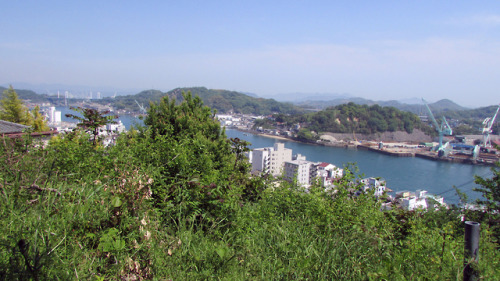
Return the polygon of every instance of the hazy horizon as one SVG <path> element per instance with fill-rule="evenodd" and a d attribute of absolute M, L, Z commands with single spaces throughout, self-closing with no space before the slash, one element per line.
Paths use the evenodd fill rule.
<path fill-rule="evenodd" d="M 373 100 L 402 100 L 422 97 L 431 102 L 448 98 L 461 106 L 478 107 L 499 104 L 500 44 L 500 1 L 471 2 L 439 1 L 400 2 L 396 1 L 365 1 L 336 3 L 329 1 L 255 1 L 241 3 L 233 1 L 184 1 L 180 2 L 158 1 L 139 2 L 105 1 L 70 2 L 64 1 L 8 1 L 2 5 L 3 15 L 0 19 L 0 85 L 20 83 L 79 85 L 94 89 L 148 90 L 155 89 L 165 92 L 175 88 L 200 86 L 255 94 L 261 97 L 270 98 L 298 93 L 308 96 L 324 93 L 336 93 Z"/>
<path fill-rule="evenodd" d="M 42 84 L 38 85 L 21 82 L 12 84 L 15 89 L 20 90 L 31 90 L 39 94 L 57 95 L 58 90 L 62 96 L 66 90 L 73 94 L 80 94 L 85 93 L 87 98 L 89 93 L 93 92 L 93 97 L 95 100 L 97 92 L 101 92 L 101 98 L 112 97 L 115 93 L 117 96 L 134 95 L 145 91 L 154 90 L 158 90 L 164 92 L 168 92 L 177 88 L 167 90 L 153 89 L 126 89 L 99 87 L 94 87 L 79 85 L 73 85 L 52 84 L 48 85 Z M 423 104 L 421 97 L 412 97 L 397 99 L 391 99 L 377 100 L 338 93 L 296 93 L 280 94 L 269 96 L 263 96 L 253 93 L 231 90 L 234 91 L 251 96 L 262 98 L 274 99 L 281 102 L 286 102 L 299 103 L 305 101 L 331 101 L 341 99 L 354 99 L 359 98 L 378 102 L 397 101 L 403 104 Z M 475 108 L 491 106 L 496 106 L 496 104 L 475 107 L 467 104 L 461 104 L 451 99 L 451 101 L 463 107 L 472 109 Z M 426 99 L 426 101 L 430 104 L 443 100 L 442 98 Z M 9 88 L 10 84 L 0 84 L 0 87 Z M 205 87 L 203 86 L 195 86 L 191 87 L 176 87 L 179 88 L 184 88 Z M 52 87 L 47 88 L 46 86 L 58 86 L 56 85 L 62 86 L 57 88 Z M 21 85 L 21 87 L 15 87 L 15 85 Z M 219 90 L 228 90 L 226 89 L 216 89 Z M 79 98 L 83 98 L 81 95 Z"/>

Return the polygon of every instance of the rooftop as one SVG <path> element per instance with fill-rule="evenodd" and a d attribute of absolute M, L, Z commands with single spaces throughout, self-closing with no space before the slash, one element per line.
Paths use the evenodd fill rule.
<path fill-rule="evenodd" d="M 31 127 L 29 126 L 23 125 L 7 121 L 1 120 L 0 121 L 0 134 L 6 134 L 21 133 L 26 129 Z"/>

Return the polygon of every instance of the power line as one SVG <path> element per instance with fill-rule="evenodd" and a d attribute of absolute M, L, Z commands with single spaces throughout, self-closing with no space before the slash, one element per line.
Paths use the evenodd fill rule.
<path fill-rule="evenodd" d="M 474 182 L 476 180 L 474 179 L 471 180 L 466 182 L 445 191 L 438 194 L 436 195 L 441 195 L 445 193 L 447 193 L 451 191 L 453 191 L 457 188 L 459 188 L 470 184 Z M 486 176 L 491 173 L 492 174 L 494 174 L 490 171 L 486 173 L 485 174 L 480 176 L 480 177 L 484 178 Z"/>

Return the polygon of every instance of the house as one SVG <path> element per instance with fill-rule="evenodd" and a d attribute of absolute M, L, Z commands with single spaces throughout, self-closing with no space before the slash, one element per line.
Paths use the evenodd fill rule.
<path fill-rule="evenodd" d="M 24 133 L 24 131 L 30 128 L 30 126 L 28 126 L 11 122 L 0 120 L 0 134 L 4 137 L 8 137 L 12 138 L 19 137 Z"/>
<path fill-rule="evenodd" d="M 438 208 L 439 206 L 446 205 L 444 202 L 444 198 L 440 196 L 429 194 L 424 190 L 418 190 L 414 193 L 408 192 L 407 191 L 403 192 L 398 192 L 396 195 L 396 199 L 398 199 L 401 207 L 406 210 L 424 209 L 433 208 Z"/>
<path fill-rule="evenodd" d="M 19 138 L 21 138 L 24 134 L 25 136 L 25 131 L 32 127 L 24 125 L 3 120 L 0 120 L 0 136 L 4 137 L 8 137 L 12 139 Z M 57 130 L 53 131 L 37 132 L 32 132 L 31 135 L 32 137 L 44 140 L 48 140 L 52 135 L 57 134 L 58 134 Z"/>
<path fill-rule="evenodd" d="M 326 187 L 327 186 L 332 185 L 335 180 L 341 178 L 343 175 L 343 169 L 339 168 L 332 164 L 324 162 L 318 162 L 320 163 L 316 163 L 313 165 L 313 169 L 311 172 L 311 178 L 315 178 L 319 180 L 322 186 Z"/>
<path fill-rule="evenodd" d="M 365 192 L 371 189 L 374 189 L 374 196 L 379 197 L 383 195 L 386 190 L 386 181 L 382 179 L 380 179 L 373 177 L 369 177 L 371 178 L 360 179 L 361 186 L 358 194 L 362 193 L 360 192 Z"/>

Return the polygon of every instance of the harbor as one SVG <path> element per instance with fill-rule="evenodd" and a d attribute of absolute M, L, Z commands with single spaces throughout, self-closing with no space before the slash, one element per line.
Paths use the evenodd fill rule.
<path fill-rule="evenodd" d="M 445 197 L 445 201 L 450 204 L 458 204 L 460 200 L 453 189 L 454 185 L 467 194 L 470 200 L 478 199 L 481 195 L 471 189 L 480 187 L 474 183 L 474 176 L 491 177 L 490 167 L 483 165 L 473 165 L 432 160 L 418 157 L 395 157 L 375 151 L 360 149 L 348 149 L 341 147 L 308 144 L 294 141 L 244 132 L 233 129 L 226 129 L 227 137 L 233 138 L 237 137 L 251 143 L 250 148 L 267 147 L 272 146 L 278 142 L 284 142 L 286 147 L 293 149 L 294 153 L 300 153 L 312 161 L 331 163 L 339 167 L 356 166 L 359 170 L 358 174 L 367 177 L 381 177 L 387 181 L 387 187 L 395 192 L 406 191 L 427 190 L 429 193 Z"/>
<path fill-rule="evenodd" d="M 489 149 L 488 152 L 479 152 L 475 157 L 471 151 L 468 153 L 461 149 L 451 149 L 447 155 L 442 155 L 440 156 L 438 151 L 432 151 L 431 147 L 427 147 L 424 145 L 415 145 L 402 143 L 392 144 L 393 145 L 382 143 L 367 142 L 356 146 L 358 149 L 367 150 L 386 155 L 397 157 L 418 157 L 430 160 L 454 163 L 494 166 L 500 159 L 500 155 L 496 148 Z"/>

